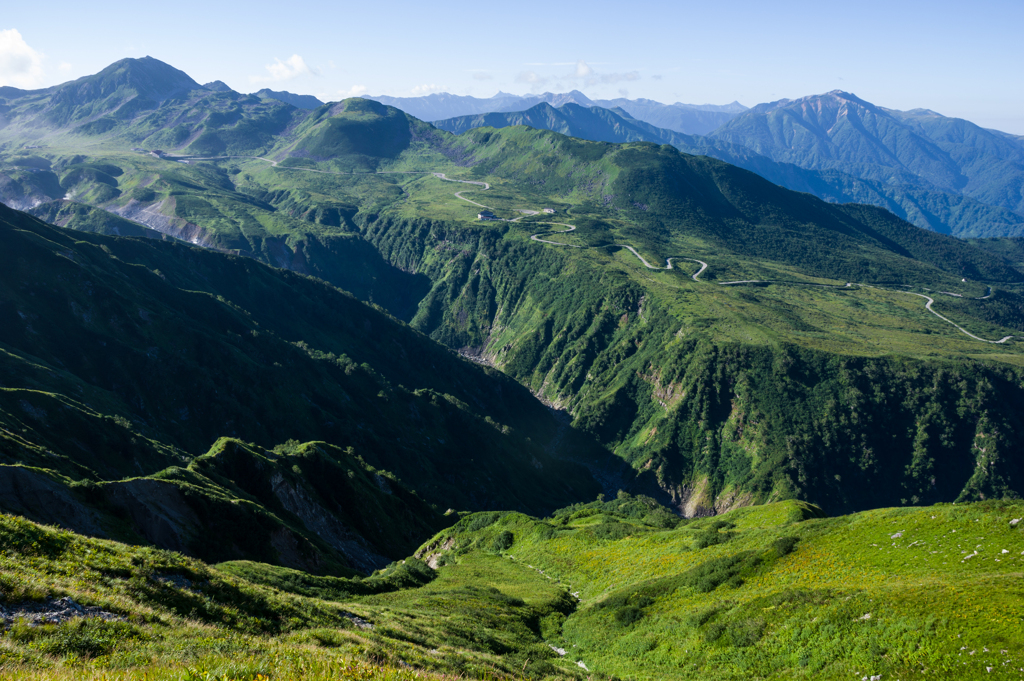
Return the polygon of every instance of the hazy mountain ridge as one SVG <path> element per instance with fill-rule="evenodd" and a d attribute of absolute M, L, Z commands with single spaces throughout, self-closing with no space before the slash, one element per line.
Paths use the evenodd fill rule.
<path fill-rule="evenodd" d="M 548 104 L 555 107 L 574 104 L 586 107 L 620 108 L 635 118 L 685 134 L 703 134 L 715 129 L 747 109 L 737 102 L 726 105 L 694 105 L 679 103 L 668 105 L 646 99 L 631 100 L 626 98 L 610 100 L 592 100 L 582 93 L 575 90 L 568 93 L 549 93 L 519 96 L 501 93 L 486 99 L 442 93 L 418 97 L 369 96 L 365 97 L 400 109 L 422 120 L 434 121 L 461 116 L 495 112 L 511 112 L 524 111 L 540 104 Z"/>
<path fill-rule="evenodd" d="M 270 98 L 290 104 L 298 108 L 310 110 L 323 106 L 324 102 L 313 96 L 296 94 L 285 91 L 275 91 L 265 88 L 253 93 L 256 96 L 262 98 Z"/>
<path fill-rule="evenodd" d="M 923 228 L 959 236 L 998 236 L 1024 233 L 1024 215 L 968 197 L 952 190 L 945 190 L 903 174 L 903 184 L 861 178 L 836 170 L 811 170 L 794 163 L 775 161 L 749 147 L 712 136 L 685 135 L 651 125 L 620 110 L 612 111 L 598 107 L 587 108 L 569 103 L 557 109 L 543 103 L 523 112 L 486 114 L 435 121 L 437 127 L 459 134 L 473 128 L 487 126 L 498 128 L 510 125 L 527 125 L 590 140 L 611 142 L 646 141 L 672 145 L 687 153 L 710 156 L 752 171 L 779 185 L 798 191 L 808 192 L 831 202 L 845 203 L 854 202 L 881 206 Z"/>
<path fill-rule="evenodd" d="M 897 184 L 908 184 L 917 178 L 940 190 L 956 192 L 1024 215 L 1024 150 L 1003 135 L 988 131 L 967 121 L 945 117 L 928 111 L 897 112 L 873 105 L 847 93 L 834 91 L 826 94 L 760 105 L 738 116 L 710 135 L 715 138 L 746 146 L 771 159 L 817 170 L 833 169 L 864 179 Z"/>

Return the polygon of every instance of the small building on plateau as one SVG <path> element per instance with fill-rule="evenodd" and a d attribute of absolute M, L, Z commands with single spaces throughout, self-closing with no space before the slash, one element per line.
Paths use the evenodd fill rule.
<path fill-rule="evenodd" d="M 555 209 L 551 208 L 543 208 L 543 212 L 547 214 L 553 214 L 556 212 Z"/>
<path fill-rule="evenodd" d="M 499 218 L 489 210 L 484 210 L 478 213 L 477 220 L 498 220 Z"/>

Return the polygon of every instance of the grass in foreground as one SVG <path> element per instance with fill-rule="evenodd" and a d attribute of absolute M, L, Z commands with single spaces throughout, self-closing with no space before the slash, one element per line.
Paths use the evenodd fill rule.
<path fill-rule="evenodd" d="M 275 567 L 231 564 L 219 569 L 179 554 L 84 537 L 9 516 L 0 516 L 0 605 L 10 612 L 67 595 L 83 606 L 101 608 L 117 619 L 77 618 L 54 624 L 33 625 L 23 618 L 15 620 L 0 637 L 0 678 L 190 679 L 287 679 L 540 678 L 557 672 L 549 659 L 558 657 L 541 640 L 537 622 L 555 612 L 571 612 L 572 602 L 562 590 L 525 568 L 510 583 L 504 559 L 493 555 L 477 556 L 435 574 L 414 558 L 399 562 L 363 581 L 363 589 L 344 579 L 346 589 L 315 598 L 285 591 L 296 586 L 295 571 Z M 417 586 L 394 594 L 380 593 L 391 588 Z M 323 588 L 325 579 L 310 576 L 310 582 Z M 563 678 L 579 678 L 570 668 Z"/>
<path fill-rule="evenodd" d="M 879 510 L 825 519 L 815 507 L 793 501 L 738 509 L 716 517 L 682 521 L 647 498 L 622 495 L 618 499 L 574 505 L 546 519 L 496 512 L 471 514 L 423 545 L 420 559 L 408 558 L 367 579 L 360 589 L 256 563 L 210 566 L 174 553 L 90 539 L 8 516 L 0 517 L 0 592 L 6 609 L 65 595 L 118 616 L 118 620 L 78 619 L 40 627 L 16 620 L 0 638 L 0 672 L 5 678 L 194 679 L 620 678 L 627 679 L 959 678 L 1016 679 L 1024 678 L 1024 530 L 1024 502 L 1010 501 Z"/>
<path fill-rule="evenodd" d="M 470 530 L 473 515 L 425 546 L 451 546 L 434 560 L 457 562 L 480 551 L 506 533 L 508 563 L 533 569 L 580 595 L 579 609 L 546 632 L 554 644 L 574 650 L 591 670 L 630 679 L 691 679 L 894 678 L 1024 678 L 1024 586 L 1024 537 L 1023 504 L 1018 501 L 877 510 L 835 518 L 815 518 L 813 510 L 794 501 L 742 509 L 665 528 L 636 511 L 636 499 L 627 498 L 582 506 L 543 521 L 508 513 L 485 528 Z"/>

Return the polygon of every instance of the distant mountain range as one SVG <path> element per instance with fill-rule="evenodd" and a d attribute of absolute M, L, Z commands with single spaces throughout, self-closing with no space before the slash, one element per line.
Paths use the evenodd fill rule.
<path fill-rule="evenodd" d="M 883 207 L 918 226 L 962 237 L 1024 236 L 1024 139 L 923 109 L 900 111 L 882 108 L 843 91 L 756 105 L 751 110 L 736 102 L 726 105 L 664 104 L 644 99 L 591 100 L 578 90 L 567 93 L 521 96 L 501 92 L 488 99 L 439 93 L 414 98 L 368 97 L 455 133 L 482 126 L 528 125 L 590 140 L 616 142 L 646 141 L 672 145 L 687 153 L 712 156 L 757 173 L 779 185 L 837 203 L 863 203 Z M 324 106 L 317 97 L 267 89 L 241 96 L 220 80 L 201 85 L 180 71 L 149 57 L 133 61 L 130 69 L 121 61 L 95 75 L 36 92 L 0 87 L 0 129 L 18 117 L 18 110 L 46 101 L 40 116 L 49 126 L 78 126 L 81 133 L 105 135 L 132 117 L 198 90 L 233 96 L 205 125 L 210 130 L 194 139 L 193 149 L 212 152 L 264 144 L 299 112 Z M 252 108 L 259 102 L 281 102 L 293 109 L 259 109 L 263 122 L 244 136 L 216 131 L 235 117 L 235 107 Z M 57 194 L 14 185 L 2 176 L 0 182 L 11 205 L 30 207 Z M 159 144 L 176 147 L 176 132 Z"/>
<path fill-rule="evenodd" d="M 265 88 L 253 93 L 255 96 L 264 99 L 272 99 L 290 104 L 297 108 L 309 110 L 314 109 L 325 104 L 321 100 L 311 95 L 305 95 L 297 94 L 286 91 L 275 91 Z M 222 81 L 217 80 L 204 84 L 202 87 L 208 90 L 216 92 L 235 92 L 227 84 Z"/>
<path fill-rule="evenodd" d="M 826 94 L 762 104 L 730 121 L 711 135 L 717 139 L 744 145 L 771 159 L 819 170 L 836 170 L 858 177 L 895 185 L 906 184 L 926 186 L 962 194 L 1024 215 L 1024 148 L 1019 139 L 1001 132 L 985 129 L 963 119 L 951 118 L 922 108 L 904 112 L 882 108 L 843 91 L 833 91 Z"/>
<path fill-rule="evenodd" d="M 636 118 L 667 129 L 688 134 L 706 134 L 716 129 L 748 109 L 737 102 L 726 105 L 694 105 L 681 103 L 665 104 L 647 99 L 592 100 L 575 90 L 568 93 L 550 93 L 523 96 L 500 92 L 491 98 L 480 98 L 439 93 L 418 97 L 365 97 L 398 108 L 421 120 L 432 121 L 460 116 L 494 112 L 513 112 L 524 111 L 542 103 L 557 107 L 573 103 L 585 107 L 619 108 Z"/>
<path fill-rule="evenodd" d="M 311 95 L 301 95 L 292 93 L 285 91 L 275 91 L 265 88 L 253 94 L 257 97 L 275 99 L 292 105 L 301 109 L 311 110 L 321 106 L 325 103 Z"/>
<path fill-rule="evenodd" d="M 496 112 L 434 121 L 435 126 L 458 134 L 473 128 L 526 125 L 595 141 L 622 142 L 646 141 L 672 145 L 687 153 L 714 157 L 755 172 L 777 184 L 833 202 L 879 205 L 923 228 L 964 237 L 976 237 L 1024 234 L 1024 147 L 1019 138 L 925 110 L 905 112 L 882 109 L 846 93 L 836 91 L 823 95 L 760 105 L 735 116 L 708 136 L 689 135 L 655 125 L 629 113 L 624 107 L 606 108 L 566 103 L 557 108 L 544 102 L 522 112 Z"/>

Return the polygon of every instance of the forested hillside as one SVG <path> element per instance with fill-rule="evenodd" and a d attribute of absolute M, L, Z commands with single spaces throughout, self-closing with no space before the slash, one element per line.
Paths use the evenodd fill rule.
<path fill-rule="evenodd" d="M 552 442 L 559 426 L 527 391 L 496 371 L 471 364 L 385 314 L 320 281 L 188 245 L 144 239 L 120 239 L 62 230 L 0 207 L 0 341 L 4 350 L 1 405 L 4 508 L 102 536 L 133 537 L 214 560 L 245 557 L 321 570 L 331 562 L 364 570 L 404 555 L 421 530 L 438 524 L 446 508 L 551 508 L 562 500 L 585 498 L 600 489 L 583 468 L 554 460 L 545 446 L 565 455 L 573 439 L 560 437 L 561 451 Z M 250 544 L 220 540 L 198 519 L 223 516 L 226 527 L 251 524 Z"/>

